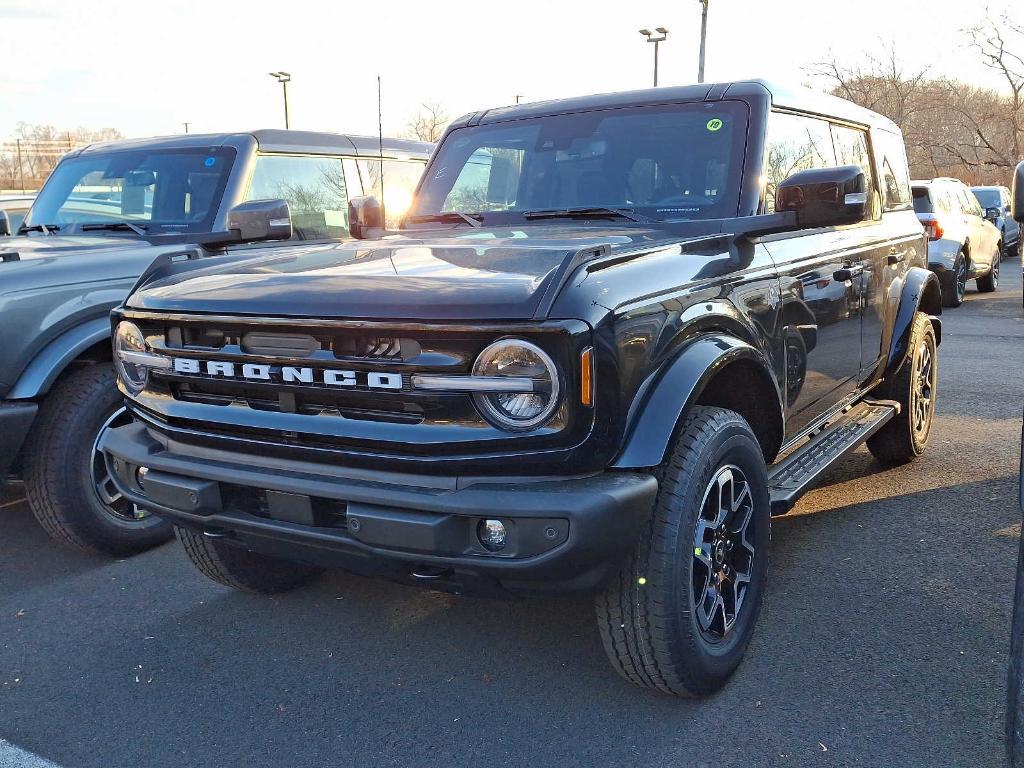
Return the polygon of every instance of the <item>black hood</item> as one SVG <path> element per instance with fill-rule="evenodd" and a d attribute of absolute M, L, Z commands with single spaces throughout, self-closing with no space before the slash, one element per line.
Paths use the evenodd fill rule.
<path fill-rule="evenodd" d="M 606 252 L 661 240 L 665 234 L 639 229 L 526 227 L 521 230 L 467 230 L 465 234 L 447 232 L 441 237 L 396 236 L 380 240 L 270 250 L 223 266 L 167 276 L 146 285 L 131 296 L 126 305 L 134 309 L 234 315 L 423 320 L 530 319 L 540 315 L 578 254 Z"/>

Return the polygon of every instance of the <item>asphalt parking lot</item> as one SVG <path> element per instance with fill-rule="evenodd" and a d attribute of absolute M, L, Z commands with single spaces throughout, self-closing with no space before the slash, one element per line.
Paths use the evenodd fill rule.
<path fill-rule="evenodd" d="M 219 588 L 198 575 L 175 542 L 131 560 L 109 561 L 71 552 L 51 543 L 35 524 L 16 487 L 0 499 L 0 767 L 36 765 L 28 752 L 66 768 L 245 766 L 611 766 L 982 766 L 1002 766 L 1005 667 L 1020 512 L 1016 508 L 1018 450 L 1024 389 L 1024 328 L 1019 261 L 1006 261 L 998 294 L 969 293 L 965 306 L 944 315 L 939 412 L 928 453 L 913 466 L 883 472 L 863 448 L 787 517 L 773 522 L 771 581 L 762 620 L 744 665 L 724 692 L 706 701 L 683 701 L 639 691 L 618 678 L 604 660 L 589 600 L 498 601 L 451 597 L 332 572 L 298 593 L 259 599 Z"/>

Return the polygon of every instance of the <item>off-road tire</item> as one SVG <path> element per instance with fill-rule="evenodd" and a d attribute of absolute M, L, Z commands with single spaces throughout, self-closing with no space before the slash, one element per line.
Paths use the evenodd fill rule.
<path fill-rule="evenodd" d="M 955 260 L 953 267 L 949 270 L 940 274 L 941 299 L 943 307 L 954 308 L 961 306 L 965 297 L 962 292 L 958 291 L 957 284 L 957 276 L 961 268 L 966 269 L 966 262 L 964 252 L 959 252 Z"/>
<path fill-rule="evenodd" d="M 113 369 L 106 364 L 95 364 L 74 371 L 62 379 L 43 401 L 24 448 L 24 481 L 30 508 L 41 526 L 55 540 L 87 552 L 118 556 L 133 555 L 165 542 L 172 537 L 171 525 L 166 521 L 151 515 L 138 519 L 115 514 L 100 499 L 95 490 L 92 465 L 94 444 L 101 428 L 122 405 L 122 397 L 116 386 Z"/>
<path fill-rule="evenodd" d="M 868 449 L 877 460 L 887 466 L 896 466 L 908 463 L 921 455 L 926 448 L 931 425 L 935 412 L 937 392 L 937 349 L 934 328 L 926 315 L 918 312 L 915 316 L 908 347 L 908 357 L 897 373 L 888 380 L 884 381 L 873 393 L 879 398 L 899 402 L 901 411 L 867 441 Z M 918 385 L 924 363 L 921 356 L 922 344 L 929 354 L 931 362 L 928 402 L 923 429 L 918 426 L 919 414 L 915 413 L 917 402 L 915 389 Z"/>
<path fill-rule="evenodd" d="M 236 590 L 257 594 L 270 594 L 288 591 L 304 585 L 321 573 L 321 569 L 308 565 L 249 551 L 241 546 L 188 529 L 175 526 L 175 533 L 195 567 L 209 579 Z"/>
<path fill-rule="evenodd" d="M 993 261 L 990 271 L 984 276 L 977 278 L 976 285 L 979 292 L 987 293 L 996 291 L 998 286 L 1000 262 L 1002 250 L 1000 245 L 1000 249 L 996 257 Z"/>
<path fill-rule="evenodd" d="M 739 414 L 725 409 L 697 406 L 687 414 L 659 473 L 659 490 L 651 519 L 636 546 L 595 602 L 601 638 L 611 664 L 622 677 L 637 685 L 674 695 L 695 696 L 708 695 L 723 686 L 742 660 L 759 613 L 767 576 L 770 513 L 765 462 L 758 443 L 747 422 Z M 732 629 L 716 646 L 708 640 L 698 624 L 694 607 L 694 537 L 707 484 L 728 464 L 741 469 L 748 484 L 753 505 L 750 522 L 756 544 L 750 566 L 751 582 Z"/>

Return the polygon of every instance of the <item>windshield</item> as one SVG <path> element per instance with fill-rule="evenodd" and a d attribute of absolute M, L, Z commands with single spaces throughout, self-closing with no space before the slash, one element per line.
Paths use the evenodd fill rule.
<path fill-rule="evenodd" d="M 972 192 L 983 208 L 1002 208 L 999 190 L 993 189 L 973 189 Z"/>
<path fill-rule="evenodd" d="M 112 225 L 127 222 L 153 232 L 209 232 L 212 226 L 235 154 L 233 148 L 207 148 L 162 150 L 126 150 L 106 152 L 90 152 L 62 161 L 47 180 L 24 222 L 25 227 L 37 226 L 58 227 L 64 232 L 94 225 Z"/>
<path fill-rule="evenodd" d="M 439 149 L 407 220 L 446 213 L 483 214 L 484 223 L 507 223 L 527 221 L 526 212 L 602 207 L 630 211 L 652 220 L 718 218 L 737 215 L 741 172 L 747 125 L 747 107 L 736 101 L 603 110 L 516 120 L 454 130 Z"/>

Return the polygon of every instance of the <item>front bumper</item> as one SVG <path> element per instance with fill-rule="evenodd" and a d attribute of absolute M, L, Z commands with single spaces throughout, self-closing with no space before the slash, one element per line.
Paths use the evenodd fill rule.
<path fill-rule="evenodd" d="M 0 401 L 0 487 L 4 483 L 20 451 L 26 437 L 38 411 L 38 406 L 35 402 L 23 401 Z"/>
<path fill-rule="evenodd" d="M 587 591 L 597 588 L 636 542 L 653 506 L 658 484 L 651 474 L 609 471 L 585 477 L 531 478 L 465 478 L 404 475 L 271 458 L 182 444 L 135 423 L 104 432 L 99 443 L 119 491 L 137 504 L 177 523 L 267 554 L 458 591 L 491 592 L 554 592 Z M 507 529 L 507 544 L 499 553 L 486 550 L 477 537 L 477 525 L 486 518 L 499 518 Z M 140 485 L 139 467 L 147 468 Z"/>

